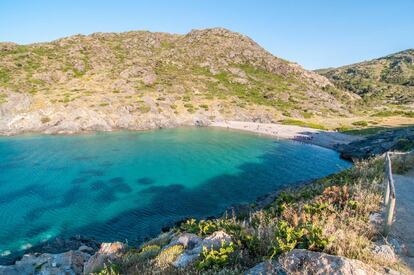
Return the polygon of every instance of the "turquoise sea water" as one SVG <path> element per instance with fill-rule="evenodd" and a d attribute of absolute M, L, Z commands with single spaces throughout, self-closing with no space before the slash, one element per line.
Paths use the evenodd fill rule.
<path fill-rule="evenodd" d="M 160 232 L 163 226 L 187 217 L 204 217 L 218 214 L 232 204 L 253 201 L 259 196 L 295 182 L 321 177 L 349 167 L 349 163 L 341 160 L 336 152 L 319 147 L 288 141 L 281 141 L 242 132 L 205 128 L 185 128 L 142 132 L 119 132 L 72 136 L 40 136 L 0 137 L 0 253 L 4 258 L 8 253 L 21 250 L 56 236 L 69 237 L 78 234 L 95 238 L 100 241 L 126 240 L 130 243 L 137 243 Z"/>

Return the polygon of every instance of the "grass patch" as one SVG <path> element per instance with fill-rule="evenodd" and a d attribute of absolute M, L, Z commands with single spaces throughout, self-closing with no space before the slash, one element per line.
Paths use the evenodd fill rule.
<path fill-rule="evenodd" d="M 0 84 L 2 85 L 6 85 L 10 80 L 10 72 L 8 70 L 1 68 L 0 69 Z"/>
<path fill-rule="evenodd" d="M 292 119 L 285 119 L 279 122 L 284 125 L 292 125 L 305 127 L 317 129 L 323 130 L 327 130 L 327 128 L 325 126 L 318 124 L 315 123 L 298 120 Z"/>
<path fill-rule="evenodd" d="M 381 111 L 373 114 L 372 116 L 375 117 L 385 117 L 400 116 L 412 118 L 414 118 L 414 111 L 410 111 L 392 110 L 389 110 L 385 111 Z"/>
<path fill-rule="evenodd" d="M 143 103 L 140 103 L 137 109 L 142 113 L 147 113 L 151 111 L 151 107 Z"/>
<path fill-rule="evenodd" d="M 202 104 L 198 106 L 206 111 L 207 111 L 209 110 L 209 106 L 205 104 Z"/>
<path fill-rule="evenodd" d="M 402 155 L 391 155 L 392 163 L 392 169 L 394 173 L 399 174 L 404 174 L 413 169 L 414 167 L 414 152 L 413 152 Z"/>
<path fill-rule="evenodd" d="M 173 263 L 184 250 L 184 247 L 181 245 L 174 245 L 170 247 L 165 249 L 157 256 L 156 260 L 156 264 L 160 269 L 164 269 L 166 268 Z"/>
<path fill-rule="evenodd" d="M 354 121 L 356 122 L 352 122 L 352 125 L 360 127 L 366 127 L 368 126 L 368 122 L 366 121 Z"/>
<path fill-rule="evenodd" d="M 0 104 L 6 103 L 7 101 L 7 95 L 3 93 L 0 93 Z"/>

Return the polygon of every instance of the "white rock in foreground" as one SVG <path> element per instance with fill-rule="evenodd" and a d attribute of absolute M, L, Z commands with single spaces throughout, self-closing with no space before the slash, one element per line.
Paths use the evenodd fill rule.
<path fill-rule="evenodd" d="M 72 250 L 67 252 L 58 254 L 50 254 L 46 253 L 38 255 L 34 254 L 30 254 L 24 255 L 22 259 L 13 265 L 7 266 L 0 266 L 0 274 L 7 275 L 37 274 L 47 275 L 52 274 L 78 275 L 83 273 L 83 263 L 88 260 L 90 256 L 89 254 Z"/>
<path fill-rule="evenodd" d="M 101 270 L 107 262 L 109 260 L 111 260 L 117 257 L 121 254 L 126 251 L 126 245 L 120 242 L 116 242 L 112 243 L 102 243 L 100 248 L 99 251 L 89 258 L 87 262 L 84 265 L 83 270 L 84 274 L 89 274 L 93 272 Z"/>
<path fill-rule="evenodd" d="M 295 249 L 279 257 L 278 262 L 273 261 L 271 262 L 264 262 L 257 265 L 245 273 L 249 275 L 285 274 L 304 275 L 324 274 L 361 275 L 372 275 L 380 274 L 367 265 L 360 261 L 338 256 L 329 255 L 325 253 L 316 252 L 300 249 Z"/>

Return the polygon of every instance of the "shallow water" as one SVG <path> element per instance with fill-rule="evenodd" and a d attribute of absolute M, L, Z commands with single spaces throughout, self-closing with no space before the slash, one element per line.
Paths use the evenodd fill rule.
<path fill-rule="evenodd" d="M 204 217 L 217 214 L 232 204 L 252 201 L 259 196 L 295 182 L 321 177 L 349 167 L 350 163 L 340 160 L 337 152 L 319 147 L 290 141 L 282 141 L 246 133 L 220 129 L 200 128 L 186 128 L 143 132 L 120 132 L 73 136 L 25 136 L 0 138 L 0 254 L 6 255 L 57 236 L 70 237 L 78 234 L 95 238 L 100 241 L 126 240 L 130 243 L 137 243 L 147 237 L 157 234 L 163 226 L 186 217 Z"/>

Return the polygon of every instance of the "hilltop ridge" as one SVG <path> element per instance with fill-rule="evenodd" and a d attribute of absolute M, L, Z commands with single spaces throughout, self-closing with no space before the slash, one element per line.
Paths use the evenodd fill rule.
<path fill-rule="evenodd" d="M 336 85 L 340 88 L 348 90 L 361 96 L 367 103 L 372 105 L 393 104 L 410 104 L 414 103 L 414 49 L 409 49 L 371 60 L 336 68 L 322 69 L 317 71 L 331 80 Z"/>
<path fill-rule="evenodd" d="M 230 120 L 273 122 L 288 117 L 331 116 L 346 116 L 350 114 L 350 102 L 358 101 L 358 96 L 336 88 L 326 77 L 304 69 L 298 65 L 274 56 L 246 36 L 221 28 L 194 30 L 184 35 L 138 31 L 119 33 L 96 33 L 89 35 L 75 35 L 50 42 L 27 45 L 19 45 L 12 43 L 0 43 L 0 134 L 14 134 L 24 132 L 71 133 L 89 130 L 133 129 L 144 129 L 184 125 L 207 124 L 211 121 Z"/>

